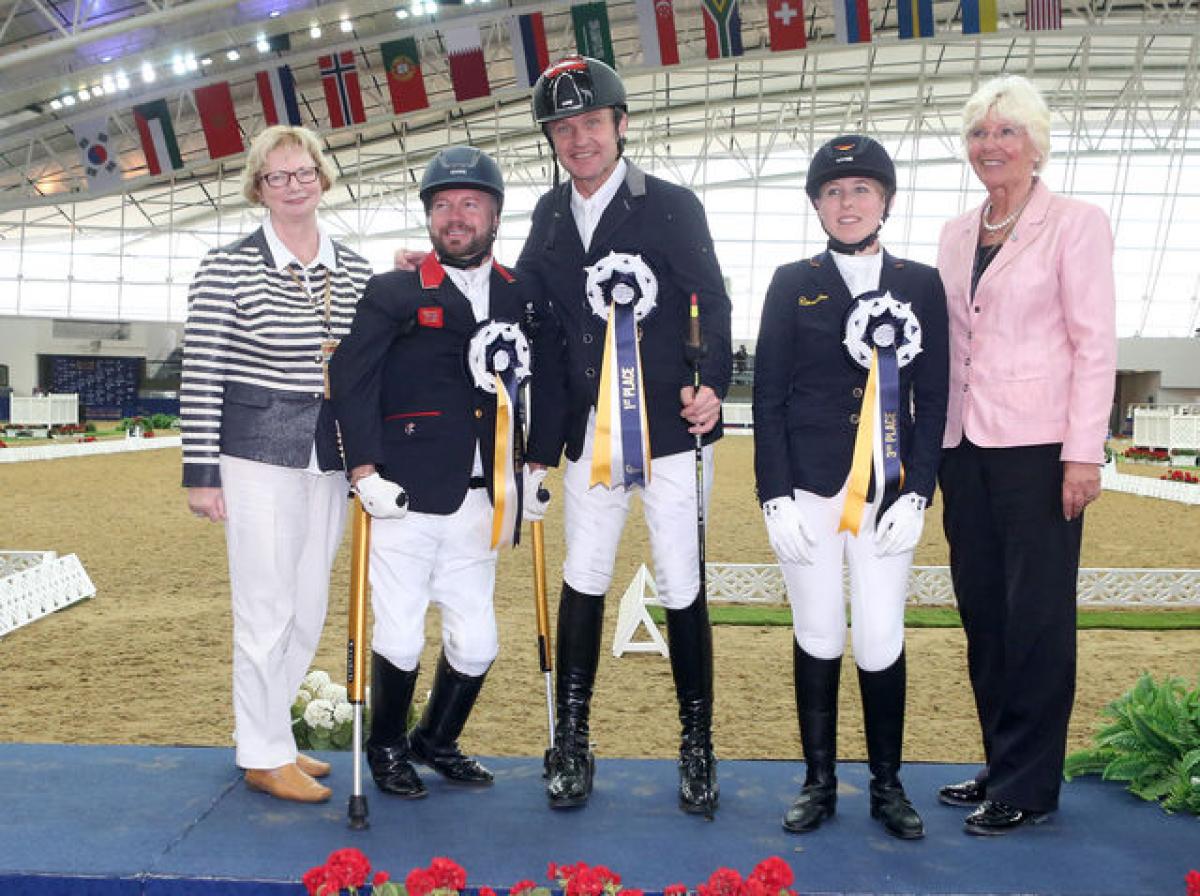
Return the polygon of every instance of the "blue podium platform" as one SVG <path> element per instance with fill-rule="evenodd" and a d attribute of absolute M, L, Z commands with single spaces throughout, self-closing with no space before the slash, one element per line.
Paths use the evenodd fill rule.
<path fill-rule="evenodd" d="M 903 773 L 908 792 L 926 821 L 927 838 L 912 843 L 890 839 L 868 815 L 866 766 L 850 762 L 839 767 L 840 793 L 837 817 L 814 833 L 794 837 L 778 824 L 804 773 L 801 762 L 727 761 L 720 763 L 721 807 L 714 821 L 685 815 L 675 807 L 675 764 L 662 760 L 599 759 L 594 797 L 585 809 L 554 813 L 545 806 L 540 758 L 487 759 L 497 785 L 486 791 L 455 790 L 428 773 L 429 798 L 415 802 L 386 798 L 367 781 L 371 828 L 349 831 L 345 817 L 351 777 L 349 754 L 324 754 L 333 764 L 334 801 L 321 806 L 291 805 L 245 789 L 229 749 L 0 744 L 0 768 L 5 810 L 0 817 L 0 893 L 4 896 L 230 896 L 304 894 L 299 877 L 338 847 L 356 846 L 397 879 L 436 856 L 450 856 L 468 871 L 468 886 L 502 889 L 528 877 L 544 885 L 547 862 L 605 864 L 622 875 L 625 885 L 656 893 L 674 882 L 693 887 L 723 865 L 747 873 L 762 859 L 776 854 L 791 864 L 797 894 L 1111 894 L 1115 896 L 1166 896 L 1185 893 L 1185 874 L 1200 865 L 1200 822 L 1189 816 L 1171 816 L 1129 795 L 1119 786 L 1086 778 L 1066 785 L 1061 808 L 1047 823 L 1002 838 L 969 838 L 961 830 L 962 812 L 937 805 L 936 786 L 971 774 L 965 765 L 910 764 Z"/>

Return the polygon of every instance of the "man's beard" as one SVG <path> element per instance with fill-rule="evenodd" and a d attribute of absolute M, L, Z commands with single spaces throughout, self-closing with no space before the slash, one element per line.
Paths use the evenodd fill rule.
<path fill-rule="evenodd" d="M 494 240 L 494 234 L 488 233 L 478 234 L 461 248 L 456 251 L 452 251 L 438 234 L 431 233 L 430 238 L 435 251 L 439 258 L 468 259 L 485 256 L 490 253 Z"/>

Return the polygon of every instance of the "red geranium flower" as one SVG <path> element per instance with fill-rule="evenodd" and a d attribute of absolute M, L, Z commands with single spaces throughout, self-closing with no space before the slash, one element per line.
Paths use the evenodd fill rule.
<path fill-rule="evenodd" d="M 680 883 L 672 884 L 664 888 L 663 896 L 687 896 L 688 891 L 686 886 Z"/>
<path fill-rule="evenodd" d="M 1194 870 L 1190 870 L 1186 876 L 1187 896 L 1200 896 L 1200 871 Z"/>
<path fill-rule="evenodd" d="M 408 874 L 405 879 L 405 886 L 410 896 L 426 896 L 435 886 L 433 876 L 426 869 L 414 868 Z"/>
<path fill-rule="evenodd" d="M 467 876 L 465 870 L 455 862 L 445 857 L 434 857 L 428 870 L 432 877 L 436 888 L 441 889 L 460 890 L 465 887 Z"/>
<path fill-rule="evenodd" d="M 535 889 L 536 885 L 534 881 L 528 879 L 524 879 L 514 884 L 509 891 L 509 896 L 520 896 L 524 893 Z"/>

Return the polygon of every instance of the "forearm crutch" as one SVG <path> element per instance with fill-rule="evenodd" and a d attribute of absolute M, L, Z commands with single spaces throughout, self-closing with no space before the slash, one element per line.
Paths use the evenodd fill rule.
<path fill-rule="evenodd" d="M 544 524 L 541 519 L 530 523 L 533 543 L 533 571 L 538 644 L 539 665 L 544 675 L 548 722 L 549 746 L 544 757 L 544 764 L 548 764 L 550 749 L 554 746 L 555 732 L 555 717 L 554 690 L 552 676 L 553 671 L 547 593 L 544 538 Z"/>
<path fill-rule="evenodd" d="M 352 769 L 352 791 L 349 798 L 348 823 L 352 830 L 363 830 L 369 827 L 367 798 L 363 791 L 362 759 L 363 751 L 363 711 L 365 698 L 366 660 L 366 633 L 368 570 L 370 547 L 370 518 L 363 508 L 360 499 L 355 497 L 352 503 L 352 535 L 349 614 L 347 650 L 347 697 L 353 708 Z"/>

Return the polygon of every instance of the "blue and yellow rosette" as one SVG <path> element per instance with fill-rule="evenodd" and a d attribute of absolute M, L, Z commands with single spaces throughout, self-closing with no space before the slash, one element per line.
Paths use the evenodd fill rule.
<path fill-rule="evenodd" d="M 848 487 L 838 531 L 859 532 L 872 478 L 884 484 L 878 512 L 882 513 L 895 500 L 903 484 L 904 472 L 900 456 L 899 425 L 900 392 L 899 370 L 913 361 L 922 349 L 920 323 L 910 303 L 893 297 L 889 292 L 872 291 L 858 296 L 846 318 L 843 343 L 852 362 L 868 372 L 860 410 Z"/>
<path fill-rule="evenodd" d="M 610 487 L 646 486 L 650 478 L 650 458 L 649 435 L 637 325 L 656 308 L 657 280 L 650 267 L 640 255 L 610 252 L 608 256 L 586 269 L 586 294 L 590 309 L 598 317 L 607 321 L 597 408 L 589 487 L 600 484 Z"/>
<path fill-rule="evenodd" d="M 494 507 L 490 547 L 518 543 L 519 537 L 523 495 L 522 470 L 514 451 L 517 441 L 519 421 L 519 390 L 531 373 L 530 349 L 527 339 L 517 324 L 497 321 L 486 321 L 476 330 L 468 344 L 467 365 L 475 387 L 496 396 L 496 410 L 492 490 Z"/>

